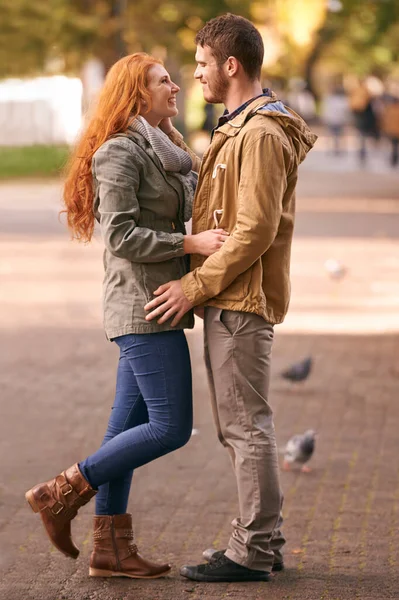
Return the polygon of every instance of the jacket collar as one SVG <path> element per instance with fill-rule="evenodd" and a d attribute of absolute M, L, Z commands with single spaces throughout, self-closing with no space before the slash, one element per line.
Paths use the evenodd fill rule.
<path fill-rule="evenodd" d="M 235 117 L 220 127 L 216 129 L 215 134 L 222 133 L 228 136 L 233 136 L 237 135 L 247 121 L 259 108 L 271 103 L 276 102 L 278 99 L 275 93 L 271 91 L 271 96 L 261 96 L 252 101 L 246 108 Z"/>

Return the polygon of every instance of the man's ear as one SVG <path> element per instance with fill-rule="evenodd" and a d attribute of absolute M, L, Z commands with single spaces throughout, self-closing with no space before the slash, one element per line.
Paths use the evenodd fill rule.
<path fill-rule="evenodd" d="M 236 75 L 239 69 L 240 64 L 238 60 L 234 57 L 230 56 L 227 60 L 225 64 L 226 72 L 229 77 Z"/>

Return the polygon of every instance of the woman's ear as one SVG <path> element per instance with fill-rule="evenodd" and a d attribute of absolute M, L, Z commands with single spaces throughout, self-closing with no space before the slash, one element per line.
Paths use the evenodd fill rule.
<path fill-rule="evenodd" d="M 138 105 L 139 103 L 139 114 L 145 114 L 147 111 L 148 113 L 148 104 L 144 99 L 140 99 Z"/>

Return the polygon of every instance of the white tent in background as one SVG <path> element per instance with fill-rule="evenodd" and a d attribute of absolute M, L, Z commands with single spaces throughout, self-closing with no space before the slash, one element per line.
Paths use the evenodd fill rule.
<path fill-rule="evenodd" d="M 38 144 L 72 144 L 82 124 L 82 84 L 80 78 L 71 78 L 63 76 L 52 77 L 41 77 L 29 80 L 9 79 L 0 82 L 0 146 L 26 146 Z"/>

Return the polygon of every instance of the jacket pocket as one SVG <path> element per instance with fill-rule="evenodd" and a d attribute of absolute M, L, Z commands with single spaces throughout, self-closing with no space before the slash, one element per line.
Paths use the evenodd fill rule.
<path fill-rule="evenodd" d="M 160 286 L 172 280 L 180 279 L 186 272 L 184 265 L 181 258 L 176 258 L 168 261 L 157 263 L 145 263 L 140 265 L 144 292 L 149 302 L 154 298 L 154 291 Z"/>
<path fill-rule="evenodd" d="M 233 336 L 237 333 L 242 321 L 242 312 L 237 311 L 225 310 L 220 310 L 219 319 L 220 322 L 230 335 Z"/>

